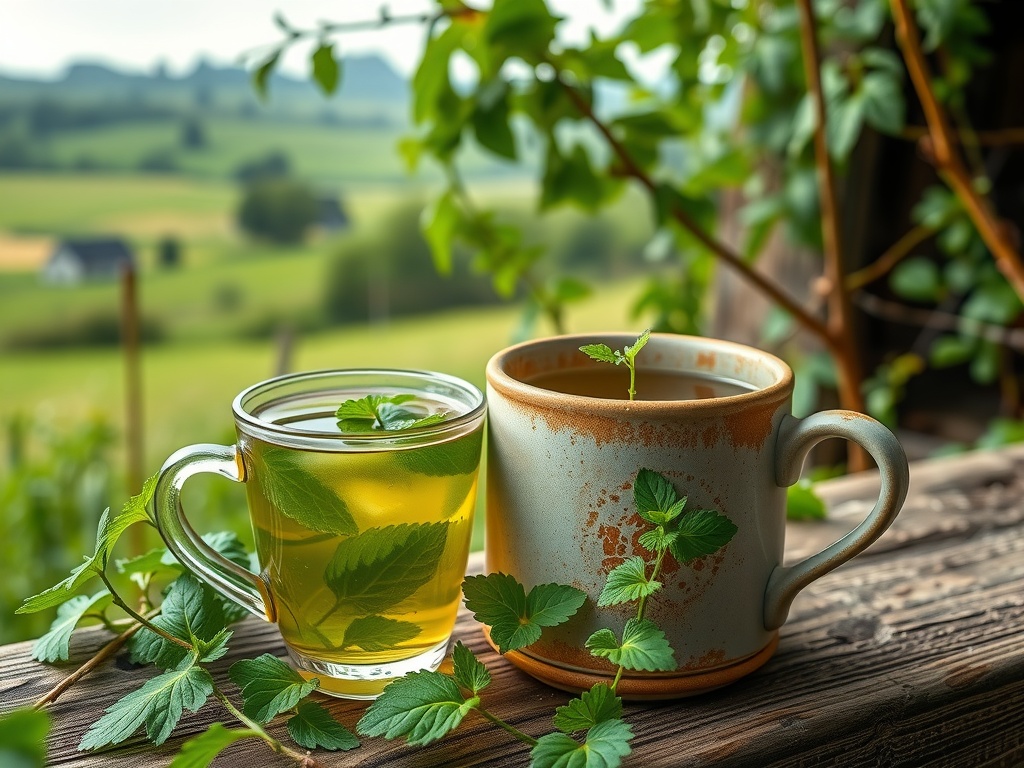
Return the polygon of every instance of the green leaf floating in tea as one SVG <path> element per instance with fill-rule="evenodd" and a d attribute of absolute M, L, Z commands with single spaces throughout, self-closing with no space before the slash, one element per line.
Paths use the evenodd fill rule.
<path fill-rule="evenodd" d="M 445 546 L 449 523 L 443 522 L 430 524 L 405 524 L 369 529 L 340 543 L 324 575 L 325 582 L 337 598 L 336 606 L 329 614 L 343 606 L 347 612 L 361 614 L 376 614 L 383 613 L 399 604 L 432 578 L 438 569 Z"/>
<path fill-rule="evenodd" d="M 356 619 L 347 627 L 341 648 L 358 647 L 367 652 L 388 650 L 416 637 L 422 629 L 414 623 L 392 619 L 376 615 L 371 615 Z"/>
<path fill-rule="evenodd" d="M 418 474 L 436 477 L 469 474 L 475 470 L 479 463 L 483 433 L 481 429 L 456 439 L 437 444 L 396 452 L 395 459 L 403 468 Z"/>
<path fill-rule="evenodd" d="M 263 493 L 275 508 L 305 527 L 315 531 L 352 536 L 358 533 L 358 528 L 345 502 L 341 499 L 317 477 L 299 465 L 293 452 L 286 449 L 270 447 L 263 451 L 259 459 L 265 466 L 257 473 Z"/>

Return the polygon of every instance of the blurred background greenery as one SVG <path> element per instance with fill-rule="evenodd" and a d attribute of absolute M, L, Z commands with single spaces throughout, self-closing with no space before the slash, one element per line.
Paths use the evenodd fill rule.
<path fill-rule="evenodd" d="M 146 49 L 147 65 L 117 63 L 119 42 L 107 35 L 103 62 L 50 50 L 61 66 L 41 75 L 0 67 L 0 559 L 0 642 L 39 635 L 51 616 L 11 616 L 21 598 L 55 582 L 90 548 L 99 514 L 129 495 L 119 263 L 130 258 L 137 275 L 142 337 L 142 468 L 149 475 L 181 445 L 233 440 L 229 402 L 239 390 L 282 370 L 382 365 L 443 370 L 482 385 L 485 360 L 512 341 L 558 331 L 657 330 L 715 335 L 758 345 L 782 355 L 797 371 L 797 415 L 837 404 L 837 358 L 858 360 L 863 408 L 895 429 L 913 458 L 1024 439 L 1021 389 L 1024 307 L 962 201 L 935 171 L 925 120 L 897 45 L 889 0 L 816 0 L 830 158 L 839 178 L 848 299 L 856 306 L 838 354 L 718 264 L 710 240 L 734 251 L 742 265 L 768 275 L 814 319 L 826 315 L 821 210 L 812 105 L 802 64 L 800 15 L 795 0 L 654 0 L 639 2 L 497 0 L 481 13 L 456 0 L 408 2 L 418 47 L 379 8 L 316 8 L 380 30 L 382 56 L 353 41 L 363 32 L 273 24 L 266 2 L 245 11 L 265 21 L 254 71 L 201 58 L 168 68 L 169 50 Z M 911 0 L 939 100 L 950 113 L 975 187 L 1002 216 L 1002 237 L 1019 245 L 1024 189 L 1019 83 L 1024 7 L 1018 0 Z M 199 529 L 248 532 L 242 489 L 220 478 L 195 478 L 185 488 L 184 502 Z M 331 49 L 311 76 L 283 63 L 298 42 Z M 221 62 L 242 52 L 227 30 L 213 34 L 186 15 L 196 40 L 213 40 Z M 823 511 L 805 483 L 794 499 L 810 517 Z M 15 23 L 4 23 L 0 49 L 30 36 Z M 834 474 L 842 456 L 824 451 L 814 476 Z M 122 34 L 125 50 L 156 23 L 143 15 L 135 36 Z M 341 88 L 329 98 L 316 86 L 334 78 Z M 609 139 L 620 142 L 634 163 L 624 163 Z M 147 12 L 155 19 L 171 7 L 157 2 Z M 450 274 L 436 271 L 451 256 Z"/>

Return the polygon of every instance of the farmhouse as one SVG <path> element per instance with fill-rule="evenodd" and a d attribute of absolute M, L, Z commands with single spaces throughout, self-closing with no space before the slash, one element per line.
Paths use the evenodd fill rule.
<path fill-rule="evenodd" d="M 42 278 L 47 282 L 59 284 L 75 284 L 85 280 L 107 280 L 116 278 L 125 267 L 135 267 L 135 256 L 130 247 L 120 238 L 108 237 L 106 238 L 83 238 L 62 240 L 57 245 L 42 270 Z"/>

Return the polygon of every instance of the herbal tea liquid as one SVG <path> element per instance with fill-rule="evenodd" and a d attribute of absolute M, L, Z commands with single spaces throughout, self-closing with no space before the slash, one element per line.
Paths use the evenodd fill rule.
<path fill-rule="evenodd" d="M 295 652 L 355 671 L 368 669 L 366 680 L 329 680 L 318 674 L 327 692 L 368 696 L 378 694 L 391 678 L 372 679 L 374 667 L 412 658 L 448 640 L 458 607 L 471 533 L 482 431 L 478 430 L 430 445 L 381 450 L 380 444 L 351 444 L 341 451 L 317 452 L 280 447 L 247 437 L 244 462 L 251 475 L 246 485 L 261 569 L 270 583 L 282 636 Z M 292 429 L 325 432 L 337 429 L 333 412 L 316 403 L 292 403 L 260 413 L 260 419 L 286 424 Z M 447 412 L 458 415 L 457 404 L 420 398 L 408 406 L 426 413 Z M 365 393 L 345 393 L 342 399 L 362 397 Z"/>
<path fill-rule="evenodd" d="M 750 385 L 730 379 L 692 373 L 650 369 L 641 369 L 636 376 L 636 399 L 670 401 L 703 399 L 732 396 L 754 391 Z M 571 368 L 542 373 L 530 378 L 527 384 L 562 393 L 592 397 L 616 399 L 626 399 L 629 379 L 628 373 L 624 368 L 607 366 L 603 368 Z"/>

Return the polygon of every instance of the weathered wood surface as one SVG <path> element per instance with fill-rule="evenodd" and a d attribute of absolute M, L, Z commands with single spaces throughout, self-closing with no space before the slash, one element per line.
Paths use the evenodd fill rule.
<path fill-rule="evenodd" d="M 892 529 L 864 555 L 812 585 L 797 598 L 775 657 L 764 668 L 730 687 L 698 698 L 660 705 L 626 705 L 626 717 L 637 733 L 627 766 L 957 766 L 1024 766 L 1024 449 L 1013 449 L 915 464 L 907 507 Z M 196 714 L 186 714 L 170 743 L 155 749 L 136 738 L 124 749 L 99 755 L 79 754 L 75 748 L 88 726 L 109 705 L 153 672 L 149 670 L 130 671 L 121 657 L 66 693 L 52 708 L 54 724 L 49 757 L 52 765 L 148 768 L 166 765 L 182 741 L 226 714 L 214 699 Z M 471 714 L 455 734 L 422 749 L 371 738 L 356 752 L 316 755 L 325 766 L 526 766 L 529 748 Z M 469 617 L 461 615 L 456 633 L 487 663 L 495 680 L 484 694 L 485 706 L 532 735 L 550 732 L 552 710 L 570 697 L 533 681 L 492 652 Z M 832 507 L 827 523 L 791 525 L 787 555 L 800 558 L 850 529 L 874 499 L 875 478 L 870 473 L 831 482 L 821 489 Z M 64 672 L 31 661 L 27 642 L 0 648 L 0 711 L 30 703 L 56 683 Z M 274 627 L 252 620 L 237 633 L 231 656 L 212 666 L 216 676 L 230 689 L 224 673 L 233 657 L 284 651 Z M 235 745 L 219 758 L 215 766 L 293 766 L 254 740 Z M 334 714 L 352 728 L 365 705 L 323 698 Z M 101 643 L 102 633 L 86 632 L 73 646 L 74 658 L 82 660 Z"/>

